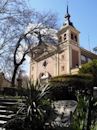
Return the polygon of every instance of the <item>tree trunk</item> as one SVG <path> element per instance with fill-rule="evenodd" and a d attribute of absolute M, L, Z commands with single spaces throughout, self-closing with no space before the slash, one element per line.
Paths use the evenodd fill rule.
<path fill-rule="evenodd" d="M 15 81 L 18 68 L 17 64 L 14 68 L 12 79 L 11 83 L 11 87 L 15 87 Z"/>

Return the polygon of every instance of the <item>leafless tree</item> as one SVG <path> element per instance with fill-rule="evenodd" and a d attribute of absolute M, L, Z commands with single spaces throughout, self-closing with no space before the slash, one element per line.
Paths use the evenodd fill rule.
<path fill-rule="evenodd" d="M 25 1 L 26 0 L 0 0 L 0 69 L 3 71 L 8 73 L 8 70 L 11 68 L 12 71 L 12 67 L 10 67 L 12 63 L 12 53 L 14 52 L 14 48 L 16 44 L 17 40 L 17 39 L 23 31 L 26 26 L 27 26 L 30 21 L 31 23 L 32 13 L 33 15 L 33 10 L 30 10 L 27 5 Z M 9 72 L 10 74 L 10 71 Z"/>
<path fill-rule="evenodd" d="M 41 44 L 43 42 L 42 39 L 43 36 L 44 40 L 44 42 L 48 42 L 46 40 L 50 38 L 54 39 L 51 36 L 51 30 L 50 33 L 48 33 L 51 28 L 54 27 L 52 28 L 56 27 L 55 15 L 47 14 L 43 15 L 37 12 L 35 15 L 36 15 L 36 21 L 35 21 L 31 23 L 33 25 L 29 27 L 28 25 L 28 30 L 27 30 L 21 35 L 20 36 L 17 42 L 14 53 L 14 69 L 12 79 L 12 86 L 15 86 L 15 81 L 17 72 L 19 68 L 25 60 L 25 57 L 29 52 L 32 46 L 35 42 L 33 39 L 33 37 L 36 37 L 38 41 L 38 44 Z M 19 54 L 19 50 L 21 53 L 21 59 L 19 55 Z M 25 46 L 23 45 L 26 44 Z M 41 33 L 42 31 L 42 35 Z"/>
<path fill-rule="evenodd" d="M 16 74 L 20 66 L 21 66 L 25 59 L 26 54 L 29 52 L 30 47 L 33 42 L 32 38 L 30 38 L 31 35 L 36 36 L 38 39 L 38 33 L 35 32 L 38 32 L 44 28 L 47 28 L 48 30 L 51 28 L 55 28 L 57 27 L 56 20 L 57 22 L 57 18 L 55 14 L 49 12 L 47 13 L 40 13 L 32 9 L 29 9 L 27 2 L 27 0 L 26 1 L 25 3 L 25 0 L 0 0 L 0 62 L 1 60 L 0 68 L 4 71 L 11 75 L 12 73 L 12 79 L 11 77 L 12 83 L 13 87 L 14 86 L 16 77 Z M 30 29 L 30 31 L 25 31 L 28 29 L 26 29 L 29 24 L 30 23 L 36 26 Z M 23 43 L 26 43 L 26 47 L 24 47 Z M 20 54 L 21 50 L 22 48 L 22 54 Z M 49 37 L 49 34 L 48 35 Z"/>

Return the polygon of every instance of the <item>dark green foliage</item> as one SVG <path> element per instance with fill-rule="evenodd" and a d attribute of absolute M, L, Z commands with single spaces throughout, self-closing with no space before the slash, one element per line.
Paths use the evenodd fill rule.
<path fill-rule="evenodd" d="M 24 119 L 20 117 L 21 118 L 17 117 L 14 119 L 12 119 L 9 121 L 8 122 L 4 127 L 7 129 L 5 130 L 28 130 L 27 127 L 24 126 L 25 122 L 25 120 Z"/>
<path fill-rule="evenodd" d="M 58 99 L 56 100 L 63 99 L 71 99 L 76 100 L 75 91 L 77 91 L 77 90 L 83 93 L 84 92 L 88 94 L 88 90 L 91 89 L 92 85 L 93 87 L 93 79 L 91 75 L 65 75 L 61 76 L 55 77 L 51 79 L 50 83 L 52 87 L 52 91 L 51 91 L 53 98 Z"/>
<path fill-rule="evenodd" d="M 91 75 L 84 75 L 80 74 L 82 75 L 65 75 L 56 77 L 52 79 L 51 79 L 50 83 L 52 84 L 50 85 L 53 85 L 57 87 L 57 86 L 61 86 L 68 87 L 69 86 L 75 88 L 76 90 L 79 89 L 77 90 L 81 89 L 85 89 L 87 86 L 89 88 L 92 84 L 92 80 L 93 80 Z"/>
<path fill-rule="evenodd" d="M 97 86 L 97 60 L 93 60 L 93 61 L 87 63 L 83 65 L 82 66 L 79 70 L 79 73 L 82 74 L 91 74 L 93 76 L 93 80 L 94 86 Z"/>
<path fill-rule="evenodd" d="M 83 128 L 86 128 L 87 112 L 88 108 L 88 97 L 86 97 L 86 96 L 79 93 L 76 93 L 78 103 L 77 106 L 76 110 L 73 115 L 72 124 L 71 124 L 74 130 L 83 130 Z"/>
<path fill-rule="evenodd" d="M 97 123 L 97 117 L 94 115 L 97 115 L 97 112 L 95 110 L 95 106 L 97 110 L 97 106 L 93 105 L 96 104 L 95 97 L 93 96 L 94 90 L 95 92 L 94 87 L 97 86 L 97 60 L 94 60 L 90 62 L 83 65 L 81 69 L 80 67 L 79 73 L 82 74 L 91 74 L 93 78 L 93 86 L 91 87 L 89 101 L 88 113 L 87 122 L 87 128 L 85 129 L 90 130 L 93 126 L 94 128 L 96 121 Z"/>

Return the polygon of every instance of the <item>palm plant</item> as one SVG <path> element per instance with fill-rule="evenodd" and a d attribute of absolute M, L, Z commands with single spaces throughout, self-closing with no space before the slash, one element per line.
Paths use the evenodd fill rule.
<path fill-rule="evenodd" d="M 52 115 L 53 109 L 51 106 L 51 99 L 50 101 L 48 94 L 49 96 L 49 89 L 50 89 L 49 85 L 42 85 L 44 86 L 40 85 L 37 81 L 36 85 L 34 85 L 30 82 L 27 84 L 26 95 L 27 96 L 23 97 L 22 103 L 19 103 L 19 110 L 18 110 L 16 115 L 15 118 L 8 122 L 5 126 L 7 130 L 11 129 L 14 130 L 20 130 L 18 129 L 25 130 L 29 130 L 27 129 L 32 130 L 32 129 L 35 130 L 41 129 L 43 130 L 45 128 L 45 124 L 47 123 L 50 124 L 50 115 Z M 21 125 L 21 128 L 19 128 L 18 124 Z"/>
<path fill-rule="evenodd" d="M 72 124 L 71 125 L 74 130 L 84 130 L 86 127 L 87 119 L 88 105 L 88 97 L 84 94 L 81 93 L 77 91 L 76 93 L 77 99 L 78 102 L 77 107 L 73 115 L 72 120 Z"/>

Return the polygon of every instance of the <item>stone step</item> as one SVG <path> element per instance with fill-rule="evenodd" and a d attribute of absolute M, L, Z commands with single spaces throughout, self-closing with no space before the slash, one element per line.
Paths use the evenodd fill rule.
<path fill-rule="evenodd" d="M 13 114 L 9 115 L 0 115 L 0 120 L 8 121 L 8 120 L 12 119 L 12 117 L 16 114 Z"/>
<path fill-rule="evenodd" d="M 4 102 L 0 102 L 0 105 L 6 105 L 4 106 L 9 105 L 16 105 L 18 103 L 16 102 L 12 102 L 6 101 L 8 102 L 2 101 Z"/>
<path fill-rule="evenodd" d="M 2 117 L 9 118 L 9 119 L 15 115 L 16 114 L 13 114 L 9 115 L 0 115 L 0 119 Z"/>
<path fill-rule="evenodd" d="M 10 114 L 11 111 L 16 112 L 18 109 L 18 105 L 2 105 L 2 107 L 0 107 L 0 114 L 2 112 L 6 112 L 4 111 L 8 112 L 8 110 Z"/>
<path fill-rule="evenodd" d="M 4 98 L 0 98 L 0 102 L 16 102 L 20 99 L 12 99 Z"/>
<path fill-rule="evenodd" d="M 0 109 L 6 109 L 6 106 L 1 105 L 3 106 L 1 106 L 0 104 Z"/>
<path fill-rule="evenodd" d="M 7 110 L 0 110 L 1 113 L 9 112 L 10 113 L 15 113 L 13 111 Z"/>
<path fill-rule="evenodd" d="M 21 98 L 20 100 L 14 99 L 9 99 L 5 98 L 7 99 L 3 98 L 0 98 L 0 130 L 5 130 L 4 128 L 2 129 L 2 128 L 7 121 L 13 118 L 16 112 L 19 108 L 19 105 L 18 107 L 17 103 L 19 100 L 21 105 L 22 105 Z"/>
<path fill-rule="evenodd" d="M 0 124 L 5 124 L 7 121 L 0 120 Z"/>
<path fill-rule="evenodd" d="M 0 130 L 5 130 L 5 128 L 0 127 Z"/>
<path fill-rule="evenodd" d="M 2 128 L 3 127 L 6 122 L 7 124 L 7 121 L 0 120 L 0 127 Z"/>
<path fill-rule="evenodd" d="M 5 110 L 0 110 L 0 115 L 7 115 L 14 114 L 14 112 L 13 111 Z"/>

